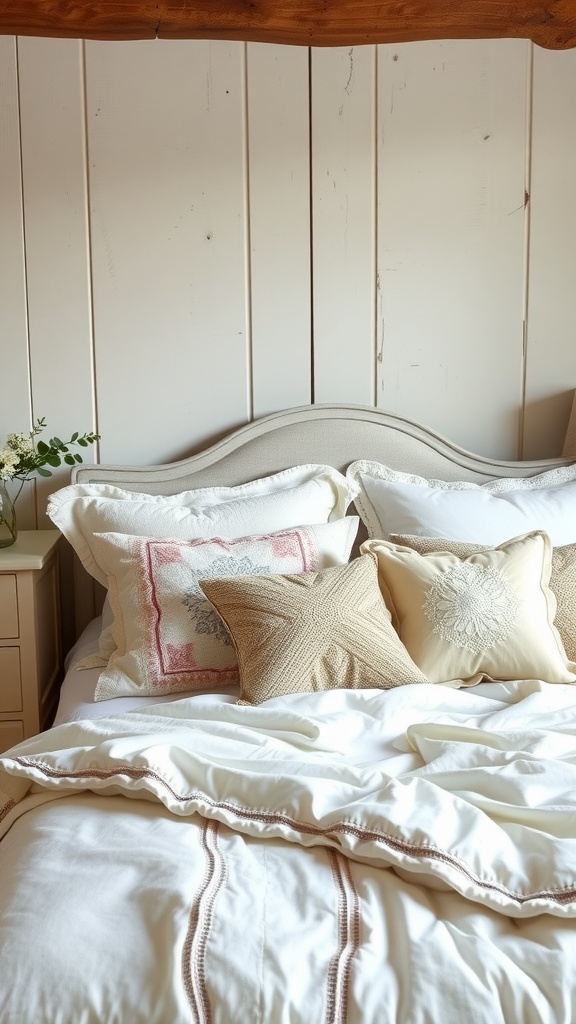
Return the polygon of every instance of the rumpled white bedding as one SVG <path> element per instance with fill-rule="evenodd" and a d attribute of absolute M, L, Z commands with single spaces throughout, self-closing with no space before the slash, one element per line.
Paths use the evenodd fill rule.
<path fill-rule="evenodd" d="M 406 686 L 390 691 L 341 691 L 273 700 L 256 708 L 186 699 L 94 722 L 70 723 L 18 746 L 0 760 L 3 840 L 0 844 L 0 1021 L 4 1024 L 89 1024 L 93 1022 L 319 1024 L 469 1024 L 568 1024 L 576 1019 L 576 692 L 573 687 L 526 681 L 461 692 L 441 687 Z"/>

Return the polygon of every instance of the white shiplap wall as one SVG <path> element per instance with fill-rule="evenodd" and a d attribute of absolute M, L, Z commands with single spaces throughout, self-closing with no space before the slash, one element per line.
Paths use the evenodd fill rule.
<path fill-rule="evenodd" d="M 29 427 L 31 417 L 46 415 L 51 432 L 96 429 L 103 435 L 98 457 L 106 462 L 158 462 L 180 457 L 253 416 L 309 401 L 371 403 L 416 418 L 468 449 L 498 457 L 559 455 L 576 377 L 574 282 L 576 266 L 576 130 L 572 113 L 576 99 L 576 52 L 545 52 L 519 40 L 460 41 L 313 50 L 257 44 L 188 41 L 107 43 L 0 37 L 0 329 L 2 388 L 0 435 Z M 18 502 L 21 526 L 43 525 L 46 495 L 67 477 L 31 486 Z"/>

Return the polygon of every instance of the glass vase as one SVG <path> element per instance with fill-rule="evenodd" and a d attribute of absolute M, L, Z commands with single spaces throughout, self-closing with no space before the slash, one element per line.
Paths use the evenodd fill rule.
<path fill-rule="evenodd" d="M 0 548 L 9 546 L 15 542 L 17 537 L 17 527 L 15 507 L 9 495 L 4 482 L 0 480 Z"/>

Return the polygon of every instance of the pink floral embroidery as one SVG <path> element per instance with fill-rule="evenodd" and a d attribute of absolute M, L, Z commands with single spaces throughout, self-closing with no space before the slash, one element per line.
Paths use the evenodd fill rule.
<path fill-rule="evenodd" d="M 182 690 L 208 681 L 233 682 L 237 679 L 236 657 L 227 630 L 199 586 L 201 579 L 239 575 L 297 573 L 318 569 L 318 555 L 313 537 L 305 527 L 270 535 L 253 536 L 235 539 L 212 538 L 187 541 L 143 539 L 137 551 L 141 569 L 138 582 L 142 606 L 145 612 L 147 642 L 145 655 L 150 671 L 159 687 L 169 683 L 172 688 L 181 682 Z"/>

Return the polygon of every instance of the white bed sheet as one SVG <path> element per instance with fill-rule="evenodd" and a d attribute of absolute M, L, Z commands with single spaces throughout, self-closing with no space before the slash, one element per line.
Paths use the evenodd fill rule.
<path fill-rule="evenodd" d="M 90 622 L 66 657 L 65 665 L 66 673 L 62 684 L 58 706 L 53 725 L 90 719 L 94 720 L 114 714 L 135 710 L 150 705 L 167 703 L 190 697 L 200 697 L 204 700 L 225 703 L 235 703 L 240 692 L 238 687 L 228 687 L 219 692 L 211 690 L 188 691 L 160 696 L 132 697 L 120 697 L 109 700 L 94 702 L 94 694 L 101 669 L 97 668 L 77 670 L 76 666 L 86 657 L 99 654 L 99 639 L 102 627 L 102 620 L 100 616 Z"/>

